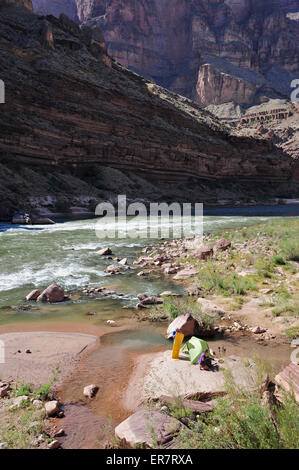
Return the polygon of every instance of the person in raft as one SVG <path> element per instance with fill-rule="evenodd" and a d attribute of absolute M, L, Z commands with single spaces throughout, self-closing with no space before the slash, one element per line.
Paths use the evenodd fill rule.
<path fill-rule="evenodd" d="M 199 358 L 198 362 L 200 365 L 200 369 L 203 370 L 210 370 L 210 361 L 208 355 L 209 350 L 205 350 L 200 357 L 200 360 Z"/>

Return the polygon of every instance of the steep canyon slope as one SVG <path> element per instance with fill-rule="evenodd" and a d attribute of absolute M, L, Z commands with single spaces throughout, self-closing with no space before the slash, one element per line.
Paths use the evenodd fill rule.
<path fill-rule="evenodd" d="M 31 12 L 31 0 L 0 0 L 0 53 L 1 77 L 6 87 L 5 104 L 1 104 L 0 125 L 0 216 L 10 215 L 12 211 L 32 205 L 32 197 L 42 197 L 51 201 L 59 195 L 70 204 L 76 204 L 80 198 L 86 200 L 104 198 L 127 190 L 131 198 L 204 200 L 225 196 L 227 192 L 236 197 L 243 194 L 279 195 L 280 190 L 285 196 L 292 191 L 293 160 L 268 141 L 230 135 L 229 129 L 211 114 L 186 98 L 174 94 L 123 68 L 109 57 L 102 32 L 99 28 L 80 27 L 66 16 L 39 16 Z"/>
<path fill-rule="evenodd" d="M 203 105 L 216 105 L 231 101 L 245 105 L 260 104 L 266 97 L 275 98 L 288 98 L 291 92 L 290 85 L 292 79 L 299 77 L 299 0 L 123 0 L 33 0 L 34 8 L 41 13 L 49 12 L 59 14 L 63 11 L 68 14 L 73 8 L 73 17 L 77 16 L 80 23 L 91 25 L 98 25 L 103 29 L 107 43 L 109 54 L 123 65 L 151 79 L 160 85 L 190 98 Z"/>

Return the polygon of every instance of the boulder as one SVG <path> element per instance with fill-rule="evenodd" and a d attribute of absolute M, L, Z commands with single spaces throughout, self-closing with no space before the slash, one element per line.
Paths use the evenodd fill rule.
<path fill-rule="evenodd" d="M 29 401 L 29 397 L 25 395 L 23 396 L 19 396 L 14 399 L 13 403 L 10 408 L 12 409 L 17 408 L 18 408 L 22 407 L 23 403 Z"/>
<path fill-rule="evenodd" d="M 213 248 L 213 252 L 214 254 L 218 252 L 219 251 L 224 251 L 231 247 L 231 242 L 225 239 L 225 238 L 221 238 L 223 239 L 218 240 L 216 244 L 215 244 Z"/>
<path fill-rule="evenodd" d="M 185 410 L 191 411 L 196 414 L 201 413 L 208 413 L 213 411 L 213 407 L 211 404 L 201 401 L 188 399 L 186 398 L 180 398 L 179 400 L 175 397 L 168 396 L 164 395 L 163 394 L 160 398 L 159 396 L 159 401 L 162 405 L 166 405 L 167 407 L 178 406 L 178 402 Z"/>
<path fill-rule="evenodd" d="M 266 332 L 266 329 L 264 328 L 259 327 L 261 326 L 257 326 L 253 328 L 251 328 L 252 333 L 257 334 L 261 334 Z"/>
<path fill-rule="evenodd" d="M 109 265 L 105 270 L 106 273 L 115 274 L 119 273 L 120 271 L 120 267 L 115 265 Z"/>
<path fill-rule="evenodd" d="M 297 402 L 299 405 L 299 365 L 293 362 L 291 362 L 288 366 L 283 369 L 280 373 L 275 376 L 275 382 L 280 388 L 286 392 L 292 391 Z"/>
<path fill-rule="evenodd" d="M 28 301 L 32 301 L 37 300 L 37 298 L 41 295 L 40 290 L 36 289 L 34 290 L 33 290 L 26 296 L 26 300 Z"/>
<path fill-rule="evenodd" d="M 193 336 L 197 334 L 199 329 L 199 325 L 197 320 L 193 318 L 191 314 L 187 313 L 188 314 L 178 316 L 168 327 L 167 332 L 167 337 L 168 339 L 172 338 L 173 331 L 177 330 L 178 328 L 183 333 L 185 337 L 189 337 Z"/>
<path fill-rule="evenodd" d="M 47 301 L 52 303 L 64 301 L 65 295 L 63 290 L 60 286 L 56 284 L 52 284 L 46 289 L 41 293 L 37 299 L 38 303 L 40 301 L 44 302 Z"/>
<path fill-rule="evenodd" d="M 48 445 L 48 448 L 51 449 L 58 449 L 60 446 L 60 442 L 57 440 L 53 440 L 55 441 L 51 441 Z"/>
<path fill-rule="evenodd" d="M 202 260 L 206 260 L 211 257 L 213 256 L 213 248 L 207 247 L 209 246 L 202 246 L 193 251 L 193 256 Z"/>
<path fill-rule="evenodd" d="M 137 297 L 141 302 L 147 298 L 148 298 L 148 295 L 143 293 L 139 293 L 137 296 Z"/>
<path fill-rule="evenodd" d="M 201 306 L 201 308 L 202 312 L 210 316 L 215 316 L 219 315 L 220 316 L 224 316 L 226 313 L 226 311 L 222 309 L 222 308 L 215 304 L 211 301 L 200 297 L 197 301 Z"/>
<path fill-rule="evenodd" d="M 142 410 L 135 413 L 118 425 L 115 429 L 115 435 L 123 444 L 132 448 L 138 448 L 142 447 L 151 448 L 156 448 L 170 443 L 178 433 L 182 425 L 179 421 L 160 411 L 150 411 Z"/>
<path fill-rule="evenodd" d="M 48 417 L 49 416 L 50 417 L 55 415 L 59 410 L 59 402 L 55 400 L 44 403 L 46 404 L 45 405 L 45 409 Z"/>
<path fill-rule="evenodd" d="M 147 297 L 141 301 L 145 305 L 154 305 L 161 304 L 163 303 L 163 299 L 159 297 L 154 296 L 148 297 Z"/>
<path fill-rule="evenodd" d="M 140 302 L 136 304 L 135 308 L 138 309 L 149 309 L 152 307 L 142 304 L 144 303 Z"/>
<path fill-rule="evenodd" d="M 39 409 L 43 407 L 43 402 L 40 400 L 36 399 L 32 401 L 32 405 L 36 408 Z"/>
<path fill-rule="evenodd" d="M 179 296 L 181 295 L 177 293 L 172 291 L 164 291 L 158 296 L 161 297 L 170 297 Z"/>
<path fill-rule="evenodd" d="M 95 253 L 103 256 L 109 255 L 112 255 L 112 250 L 109 248 L 105 248 L 103 249 L 98 251 Z"/>
<path fill-rule="evenodd" d="M 198 270 L 195 268 L 187 268 L 180 271 L 175 275 L 173 279 L 176 280 L 182 280 L 187 279 L 198 274 Z"/>
<path fill-rule="evenodd" d="M 99 387 L 93 384 L 87 386 L 85 386 L 83 392 L 84 396 L 91 399 L 92 398 L 96 395 L 99 389 Z"/>
<path fill-rule="evenodd" d="M 11 388 L 9 384 L 3 384 L 0 388 L 0 398 L 3 398 L 9 395 L 9 390 L 10 392 Z"/>
<path fill-rule="evenodd" d="M 177 269 L 173 267 L 168 267 L 164 269 L 164 274 L 171 275 L 175 274 L 177 273 Z"/>

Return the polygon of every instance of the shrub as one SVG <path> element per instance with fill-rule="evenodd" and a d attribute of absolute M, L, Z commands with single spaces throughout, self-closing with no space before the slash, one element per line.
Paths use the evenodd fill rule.
<path fill-rule="evenodd" d="M 240 390 L 233 381 L 231 374 L 226 374 L 227 393 L 226 397 L 218 399 L 213 411 L 208 416 L 204 416 L 200 422 L 194 422 L 190 429 L 181 431 L 176 442 L 178 448 L 195 449 L 297 449 L 299 445 L 299 409 L 292 393 L 286 394 L 282 405 L 276 405 L 271 407 L 261 399 L 260 392 L 261 378 L 265 376 L 262 367 L 258 372 L 255 387 Z"/>
<path fill-rule="evenodd" d="M 295 339 L 299 337 L 299 328 L 298 326 L 294 326 L 285 330 L 285 334 L 286 334 L 288 338 L 293 339 Z"/>

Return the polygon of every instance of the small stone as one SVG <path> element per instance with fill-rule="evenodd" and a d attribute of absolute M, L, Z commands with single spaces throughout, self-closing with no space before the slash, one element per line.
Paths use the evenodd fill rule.
<path fill-rule="evenodd" d="M 84 386 L 83 394 L 88 398 L 93 398 L 97 393 L 99 389 L 99 387 L 93 384 L 90 385 L 85 387 Z"/>
<path fill-rule="evenodd" d="M 60 437 L 64 435 L 65 433 L 64 429 L 60 429 L 59 431 L 55 433 L 54 437 Z"/>
<path fill-rule="evenodd" d="M 17 408 L 15 407 L 20 408 L 23 404 L 24 402 L 28 402 L 29 401 L 29 397 L 24 395 L 25 396 L 19 396 L 15 398 L 11 407 L 10 408 L 10 409 Z"/>
<path fill-rule="evenodd" d="M 123 258 L 123 259 L 119 261 L 119 264 L 123 265 L 127 265 L 128 261 L 128 259 L 127 258 Z"/>
<path fill-rule="evenodd" d="M 168 413 L 168 407 L 166 406 L 162 406 L 160 409 L 160 411 L 164 413 Z"/>
<path fill-rule="evenodd" d="M 43 402 L 41 400 L 35 399 L 35 401 L 34 399 L 32 403 L 33 405 L 33 406 L 39 409 L 43 407 Z"/>
<path fill-rule="evenodd" d="M 48 448 L 51 449 L 56 449 L 60 447 L 60 442 L 57 440 L 55 440 L 53 441 L 48 444 Z"/>
<path fill-rule="evenodd" d="M 7 449 L 8 448 L 8 444 L 5 442 L 1 442 L 0 445 L 0 450 L 3 449 Z"/>
<path fill-rule="evenodd" d="M 54 400 L 46 403 L 45 406 L 46 412 L 48 416 L 52 416 L 56 414 L 59 410 L 59 402 Z"/>
<path fill-rule="evenodd" d="M 115 265 L 110 265 L 106 267 L 105 272 L 108 273 L 112 274 L 116 274 L 120 272 L 120 267 Z"/>
<path fill-rule="evenodd" d="M 266 332 L 266 329 L 262 328 L 258 326 L 255 327 L 250 330 L 255 334 L 261 334 Z"/>
<path fill-rule="evenodd" d="M 11 389 L 9 384 L 2 384 L 4 385 L 0 387 L 0 398 L 3 398 L 9 395 L 9 392 Z"/>
<path fill-rule="evenodd" d="M 26 349 L 25 353 L 30 354 L 31 354 L 31 353 L 30 349 Z"/>

